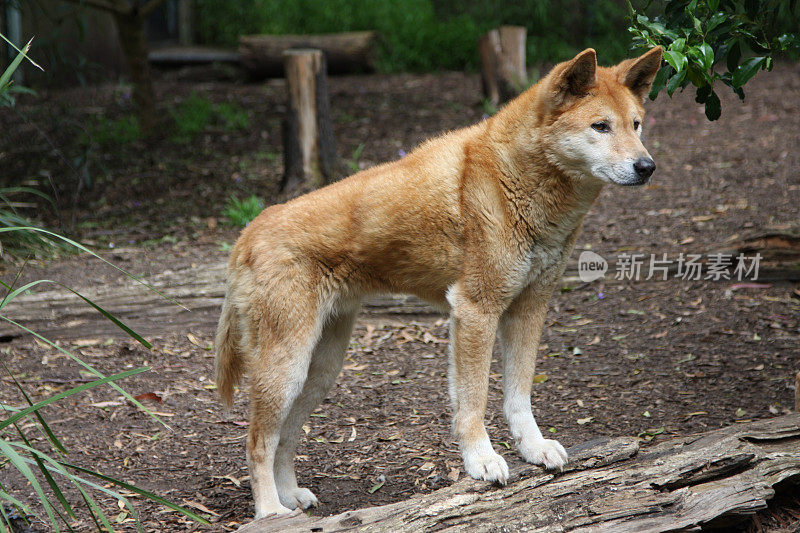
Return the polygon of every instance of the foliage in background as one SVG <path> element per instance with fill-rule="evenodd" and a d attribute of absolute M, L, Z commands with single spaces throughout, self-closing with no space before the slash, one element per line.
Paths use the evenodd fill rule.
<path fill-rule="evenodd" d="M 196 0 L 197 27 L 200 40 L 205 43 L 234 45 L 240 35 L 257 33 L 280 34 L 295 33 L 299 34 L 367 30 L 378 30 L 382 37 L 377 66 L 382 72 L 475 69 L 478 65 L 477 39 L 488 30 L 502 24 L 525 25 L 528 29 L 528 63 L 553 62 L 569 58 L 577 51 L 591 45 L 602 51 L 602 61 L 610 63 L 622 58 L 629 48 L 630 40 L 625 34 L 626 22 L 626 5 L 623 0 L 522 0 L 518 2 L 502 2 L 498 0 L 476 0 L 469 2 L 454 0 L 276 0 L 243 0 L 236 2 L 221 0 Z"/>
<path fill-rule="evenodd" d="M 264 208 L 264 202 L 256 196 L 252 195 L 243 200 L 239 200 L 236 196 L 231 195 L 223 212 L 223 216 L 227 219 L 230 224 L 240 227 L 246 227 L 255 217 L 259 215 Z"/>
<path fill-rule="evenodd" d="M 177 140 L 188 140 L 212 125 L 216 125 L 227 131 L 231 131 L 248 128 L 250 123 L 248 113 L 235 103 L 214 104 L 207 98 L 194 92 L 175 108 L 169 111 L 175 123 Z"/>
<path fill-rule="evenodd" d="M 87 131 L 82 134 L 80 142 L 85 145 L 90 143 L 94 143 L 104 148 L 132 143 L 142 138 L 142 134 L 138 119 L 135 115 L 124 115 L 116 119 L 110 119 L 102 115 L 96 116 L 87 126 Z"/>
<path fill-rule="evenodd" d="M 721 114 L 720 100 L 715 89 L 715 83 L 720 82 L 728 86 L 743 100 L 744 96 L 743 86 L 760 70 L 771 70 L 776 56 L 781 53 L 796 54 L 800 43 L 796 32 L 800 27 L 800 9 L 796 0 L 773 0 L 765 2 L 750 0 L 667 0 L 650 5 L 651 14 L 637 14 L 629 3 L 632 20 L 630 31 L 634 36 L 634 46 L 649 48 L 660 44 L 664 49 L 664 64 L 655 79 L 650 96 L 653 100 L 664 87 L 670 96 L 678 89 L 691 85 L 696 86 L 696 101 L 705 105 L 706 117 L 715 121 Z"/>
<path fill-rule="evenodd" d="M 59 244 L 43 234 L 32 231 L 1 232 L 3 228 L 31 225 L 31 221 L 21 213 L 20 208 L 30 207 L 29 203 L 19 201 L 19 195 L 34 195 L 42 198 L 49 202 L 49 197 L 34 189 L 23 187 L 5 187 L 0 189 L 0 260 L 5 256 L 20 257 L 24 255 L 41 256 L 51 255 L 53 251 L 63 248 Z M 0 38 L 6 42 L 18 52 L 15 58 L 0 76 L 0 107 L 15 107 L 17 94 L 33 93 L 30 89 L 14 83 L 12 79 L 14 73 L 25 58 L 37 67 L 42 69 L 26 55 L 32 45 L 29 41 L 22 51 L 18 49 L 0 32 Z"/>

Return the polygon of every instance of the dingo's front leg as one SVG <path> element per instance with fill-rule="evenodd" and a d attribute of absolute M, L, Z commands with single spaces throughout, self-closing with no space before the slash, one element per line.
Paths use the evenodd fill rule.
<path fill-rule="evenodd" d="M 503 376 L 504 400 L 504 412 L 520 453 L 527 462 L 542 465 L 549 469 L 563 468 L 567 461 L 567 453 L 559 442 L 544 438 L 532 413 L 531 400 L 531 391 L 539 342 L 551 289 L 529 286 L 515 300 L 501 317 L 499 328 L 504 365 Z"/>
<path fill-rule="evenodd" d="M 493 450 L 484 425 L 484 418 L 487 401 L 489 370 L 497 323 L 497 315 L 462 297 L 455 286 L 448 295 L 452 308 L 450 329 L 451 343 L 449 378 L 450 396 L 454 412 L 453 428 L 463 457 L 466 472 L 472 477 L 502 484 L 507 483 L 509 471 L 505 460 Z"/>

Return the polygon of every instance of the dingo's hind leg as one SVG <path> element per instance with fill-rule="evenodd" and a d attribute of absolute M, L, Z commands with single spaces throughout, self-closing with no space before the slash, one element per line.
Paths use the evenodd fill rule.
<path fill-rule="evenodd" d="M 340 372 L 358 309 L 357 303 L 332 315 L 325 324 L 312 356 L 305 384 L 301 393 L 297 396 L 281 429 L 280 438 L 275 457 L 274 471 L 280 503 L 291 510 L 298 507 L 305 508 L 318 505 L 317 498 L 309 489 L 298 487 L 294 467 L 294 459 L 298 436 L 303 423 L 324 398 L 335 382 Z"/>
<path fill-rule="evenodd" d="M 264 307 L 253 337 L 255 344 L 248 368 L 250 380 L 250 417 L 247 444 L 247 455 L 251 478 L 251 485 L 255 502 L 255 517 L 259 518 L 269 514 L 290 512 L 289 508 L 281 504 L 276 482 L 274 466 L 282 428 L 305 384 L 313 351 L 319 339 L 325 317 L 319 315 L 316 301 L 299 302 L 296 290 L 292 297 L 288 297 L 282 302 L 291 302 L 291 307 L 270 305 Z"/>

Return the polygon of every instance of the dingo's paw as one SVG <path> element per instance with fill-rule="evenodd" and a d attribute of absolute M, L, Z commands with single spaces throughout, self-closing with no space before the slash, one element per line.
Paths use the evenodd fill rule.
<path fill-rule="evenodd" d="M 464 464 L 466 472 L 475 479 L 498 483 L 502 485 L 506 485 L 509 475 L 509 470 L 506 461 L 499 455 L 493 451 L 490 452 L 466 454 L 464 456 Z"/>
<path fill-rule="evenodd" d="M 280 494 L 280 499 L 281 503 L 290 509 L 294 509 L 298 508 L 305 509 L 318 506 L 318 500 L 312 491 L 306 488 L 296 487 Z"/>
<path fill-rule="evenodd" d="M 525 461 L 533 464 L 542 465 L 547 469 L 557 469 L 562 470 L 566 464 L 568 459 L 567 453 L 563 446 L 557 441 L 548 439 L 524 439 L 519 442 L 518 448 Z"/>
<path fill-rule="evenodd" d="M 270 504 L 256 510 L 255 517 L 256 520 L 270 515 L 278 515 L 287 514 L 292 512 L 292 510 L 279 504 Z"/>

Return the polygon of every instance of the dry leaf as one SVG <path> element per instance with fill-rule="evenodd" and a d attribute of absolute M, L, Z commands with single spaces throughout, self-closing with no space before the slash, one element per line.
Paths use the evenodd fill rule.
<path fill-rule="evenodd" d="M 595 336 L 592 340 L 587 343 L 587 345 L 593 345 L 597 344 L 601 342 L 601 338 L 599 336 Z"/>
<path fill-rule="evenodd" d="M 347 440 L 349 442 L 351 442 L 355 440 L 357 436 L 357 432 L 355 427 L 354 425 L 351 429 L 351 433 Z"/>
<path fill-rule="evenodd" d="M 138 401 L 151 400 L 158 402 L 162 402 L 162 398 L 158 395 L 152 392 L 140 394 L 133 397 Z"/>
<path fill-rule="evenodd" d="M 593 421 L 593 417 L 587 417 L 585 418 L 577 419 L 577 424 L 582 425 L 589 423 Z"/>
<path fill-rule="evenodd" d="M 460 477 L 460 468 L 456 467 L 452 467 L 454 468 L 450 468 L 448 475 L 447 473 L 447 478 L 451 480 L 453 483 L 457 482 Z"/>
<path fill-rule="evenodd" d="M 220 516 L 219 514 L 211 510 L 202 504 L 198 502 L 192 501 L 188 501 L 184 500 L 184 504 L 190 507 L 192 507 L 202 512 L 210 514 L 216 516 Z"/>
<path fill-rule="evenodd" d="M 448 343 L 448 340 L 440 338 L 433 336 L 430 332 L 426 331 L 423 335 L 422 339 L 426 344 L 433 343 L 440 344 L 444 344 Z"/>

